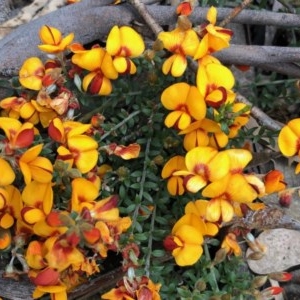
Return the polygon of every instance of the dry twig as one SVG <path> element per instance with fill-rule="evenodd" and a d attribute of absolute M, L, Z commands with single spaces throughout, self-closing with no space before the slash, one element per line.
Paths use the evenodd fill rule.
<path fill-rule="evenodd" d="M 229 23 L 245 8 L 252 2 L 254 1 L 252 0 L 243 0 L 242 3 L 235 7 L 230 13 L 224 20 L 220 22 L 219 26 L 222 27 L 224 27 Z"/>
<path fill-rule="evenodd" d="M 281 130 L 281 129 L 283 126 L 284 125 L 276 121 L 271 118 L 265 113 L 257 107 L 256 106 L 252 106 L 252 103 L 246 99 L 246 98 L 239 94 L 237 94 L 236 99 L 237 102 L 241 102 L 247 105 L 251 106 L 251 114 L 256 120 L 260 125 L 264 126 L 269 129 L 272 130 L 276 131 Z"/>

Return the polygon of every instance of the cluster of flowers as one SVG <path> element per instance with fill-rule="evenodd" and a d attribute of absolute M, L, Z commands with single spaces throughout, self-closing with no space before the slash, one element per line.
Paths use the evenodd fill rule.
<path fill-rule="evenodd" d="M 102 134 L 100 124 L 104 117 L 96 114 L 88 125 L 74 120 L 75 111 L 81 108 L 79 102 L 67 83 L 71 80 L 78 80 L 83 73 L 82 88 L 90 93 L 103 95 L 111 92 L 111 79 L 115 79 L 122 73 L 135 73 L 136 67 L 130 58 L 141 54 L 144 50 L 144 41 L 131 27 L 113 27 L 108 36 L 106 50 L 98 45 L 87 51 L 78 43 L 71 44 L 74 38 L 73 32 L 64 38 L 57 28 L 44 25 L 39 33 L 42 44 L 37 47 L 50 57 L 45 63 L 39 57 L 29 57 L 20 68 L 18 79 L 21 85 L 17 91 L 17 95 L 0 100 L 1 114 L 0 127 L 3 134 L 0 141 L 1 148 L 0 167 L 3 174 L 0 180 L 0 251 L 11 251 L 12 257 L 4 276 L 16 278 L 25 272 L 36 286 L 32 297 L 38 298 L 49 292 L 52 299 L 67 299 L 67 292 L 86 278 L 100 271 L 98 263 L 107 257 L 108 250 L 119 252 L 122 248 L 119 244 L 120 237 L 131 225 L 131 218 L 120 216 L 118 206 L 118 196 L 114 194 L 101 200 L 101 180 L 106 171 L 112 170 L 110 166 L 100 164 L 100 151 L 104 151 L 109 155 L 116 155 L 126 160 L 138 157 L 141 148 L 137 143 L 128 146 L 113 144 L 103 145 L 97 137 Z M 153 284 L 148 277 L 135 278 L 131 292 L 142 297 L 150 291 L 156 293 L 160 286 Z M 73 51 L 71 62 L 65 58 L 65 51 Z M 125 258 L 134 250 L 129 247 L 128 251 L 121 251 Z M 22 270 L 15 267 L 17 260 L 22 266 Z M 132 262 L 127 258 L 128 265 Z"/>
<path fill-rule="evenodd" d="M 168 128 L 173 127 L 183 138 L 183 146 L 186 155 L 175 155 L 166 162 L 162 171 L 162 177 L 167 180 L 167 186 L 169 193 L 173 196 L 180 196 L 187 192 L 196 195 L 195 200 L 187 203 L 184 214 L 175 224 L 170 235 L 164 241 L 165 248 L 171 252 L 179 266 L 187 266 L 195 264 L 202 257 L 204 237 L 215 237 L 223 223 L 229 222 L 235 217 L 243 217 L 248 210 L 264 209 L 264 203 L 254 201 L 265 195 L 286 189 L 282 173 L 276 170 L 264 175 L 244 172 L 246 167 L 252 159 L 252 153 L 246 148 L 240 149 L 230 146 L 230 140 L 235 138 L 242 127 L 248 123 L 250 110 L 245 104 L 236 102 L 236 95 L 232 89 L 235 82 L 232 72 L 210 54 L 230 46 L 229 42 L 232 34 L 230 30 L 216 26 L 217 10 L 213 6 L 208 10 L 207 23 L 193 29 L 188 17 L 192 10 L 190 1 L 183 1 L 176 10 L 179 15 L 177 26 L 173 31 L 160 33 L 158 37 L 166 49 L 173 54 L 163 63 L 163 70 L 165 74 L 171 73 L 175 77 L 180 76 L 185 72 L 189 59 L 197 63 L 196 80 L 196 85 L 191 85 L 185 82 L 175 83 L 164 90 L 161 96 L 161 101 L 164 107 L 170 111 L 165 120 L 165 124 Z M 222 242 L 221 247 L 223 253 L 239 256 L 242 252 L 237 241 L 237 232 L 230 232 Z M 293 154 L 299 150 L 299 144 L 295 144 L 293 150 L 287 150 Z M 224 128 L 220 120 L 229 119 L 228 127 Z M 289 131 L 296 128 L 290 124 Z M 300 139 L 293 136 L 295 143 Z"/>
<path fill-rule="evenodd" d="M 96 137 L 102 134 L 101 123 L 104 117 L 100 115 L 93 116 L 89 125 L 74 120 L 75 112 L 80 109 L 80 102 L 67 83 L 73 79 L 79 90 L 96 95 L 109 95 L 112 91 L 112 81 L 124 74 L 135 74 L 137 70 L 132 58 L 140 56 L 146 50 L 142 37 L 129 26 L 114 26 L 108 34 L 105 48 L 97 45 L 88 50 L 78 43 L 73 43 L 74 33 L 63 37 L 59 29 L 44 25 L 39 32 L 42 44 L 38 46 L 40 50 L 49 54 L 49 59 L 44 62 L 38 57 L 27 58 L 20 70 L 18 95 L 6 98 L 0 101 L 1 112 L 0 127 L 3 133 L 0 142 L 1 148 L 0 167 L 4 174 L 0 179 L 0 250 L 12 249 L 12 258 L 6 269 L 5 277 L 16 277 L 22 272 L 15 268 L 14 261 L 18 260 L 35 285 L 34 298 L 39 298 L 45 293 L 50 293 L 52 299 L 66 299 L 68 290 L 80 283 L 82 279 L 100 271 L 97 260 L 106 258 L 108 250 L 120 251 L 128 265 L 128 276 L 118 283 L 117 287 L 104 295 L 102 299 L 159 299 L 160 284 L 155 284 L 146 276 L 137 277 L 132 273 L 139 252 L 134 243 L 121 250 L 119 243 L 120 237 L 131 225 L 130 217 L 121 217 L 117 206 L 118 196 L 114 195 L 101 199 L 101 177 L 112 167 L 99 164 L 100 151 L 126 159 L 136 158 L 141 150 L 139 144 L 121 145 L 102 145 Z M 253 157 L 248 149 L 230 148 L 230 141 L 249 120 L 249 107 L 236 101 L 233 89 L 235 80 L 231 71 L 210 54 L 229 46 L 232 31 L 216 26 L 217 11 L 214 7 L 210 8 L 207 15 L 208 23 L 194 29 L 186 16 L 192 11 L 188 0 L 178 6 L 178 25 L 172 32 L 160 32 L 156 46 L 160 50 L 164 48 L 173 54 L 163 63 L 162 72 L 177 77 L 183 76 L 190 58 L 197 65 L 196 84 L 192 85 L 185 82 L 178 82 L 166 88 L 161 95 L 161 104 L 170 111 L 165 120 L 165 125 L 178 131 L 178 135 L 184 135 L 183 144 L 186 154 L 172 156 L 163 167 L 162 177 L 167 180 L 168 191 L 173 196 L 180 196 L 187 192 L 197 195 L 195 200 L 187 203 L 184 215 L 175 224 L 170 235 L 164 241 L 165 249 L 170 250 L 179 266 L 194 265 L 203 253 L 202 246 L 206 237 L 216 236 L 222 223 L 231 221 L 234 216 L 242 217 L 247 209 L 255 210 L 264 208 L 264 203 L 253 202 L 260 196 L 285 189 L 283 175 L 275 170 L 265 175 L 248 174 L 244 170 Z M 279 146 L 284 155 L 291 156 L 299 152 L 300 142 L 299 120 L 293 120 L 279 134 Z M 240 255 L 241 251 L 234 233 L 228 233 L 220 247 L 228 254 Z M 64 201 L 59 197 L 69 192 L 68 202 L 60 206 L 56 204 Z M 65 51 L 72 51 L 71 60 L 66 60 Z M 69 186 L 61 181 L 64 176 L 69 178 Z M 226 129 L 220 122 L 226 119 Z M 149 50 L 145 55 L 151 58 Z"/>

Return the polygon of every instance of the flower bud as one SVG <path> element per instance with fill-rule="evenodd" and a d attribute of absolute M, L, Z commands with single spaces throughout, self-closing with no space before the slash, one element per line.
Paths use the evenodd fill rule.
<path fill-rule="evenodd" d="M 286 207 L 286 208 L 290 207 L 292 200 L 292 192 L 287 190 L 285 191 L 284 191 L 280 193 L 279 194 L 279 203 L 282 207 Z"/>
<path fill-rule="evenodd" d="M 292 279 L 292 274 L 287 272 L 273 272 L 275 273 L 271 273 L 268 275 L 270 279 L 272 279 L 280 282 L 284 282 L 288 281 Z"/>
<path fill-rule="evenodd" d="M 180 15 L 178 18 L 177 23 L 178 27 L 182 30 L 184 31 L 188 30 L 192 28 L 192 24 L 190 20 L 189 20 L 187 16 L 183 15 Z"/>
<path fill-rule="evenodd" d="M 253 281 L 252 279 L 252 283 L 251 286 L 254 288 L 259 288 L 263 286 L 267 281 L 268 280 L 268 276 L 266 275 L 263 275 L 259 276 L 254 277 Z"/>

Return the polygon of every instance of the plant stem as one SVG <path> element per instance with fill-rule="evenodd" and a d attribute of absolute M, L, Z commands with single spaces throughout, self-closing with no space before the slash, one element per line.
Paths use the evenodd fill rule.
<path fill-rule="evenodd" d="M 150 150 L 150 148 L 152 137 L 148 138 L 145 151 L 145 158 L 143 167 L 142 176 L 140 182 L 140 188 L 138 198 L 139 196 L 139 202 L 134 211 L 132 218 L 132 231 L 134 231 L 137 215 L 141 205 L 141 201 L 144 193 L 144 185 L 146 178 L 147 169 L 148 165 L 148 157 Z"/>
<path fill-rule="evenodd" d="M 216 290 L 216 292 L 219 292 L 218 282 L 217 281 L 214 270 L 215 267 L 213 265 L 210 269 L 211 278 L 213 279 L 213 284 Z M 211 258 L 209 251 L 208 246 L 205 242 L 204 245 L 204 250 L 206 258 L 207 258 L 211 261 L 210 262 L 212 261 Z"/>
<path fill-rule="evenodd" d="M 140 113 L 142 111 L 134 111 L 133 113 L 129 114 L 126 118 L 111 129 L 107 132 L 101 136 L 100 141 L 104 140 L 107 136 L 108 136 L 114 131 L 119 128 L 128 121 L 132 118 Z"/>
<path fill-rule="evenodd" d="M 149 277 L 150 275 L 150 265 L 152 250 L 152 243 L 153 237 L 152 239 L 152 234 L 154 230 L 156 214 L 156 206 L 155 204 L 152 212 L 150 228 L 149 233 L 148 247 L 148 251 L 145 262 L 145 275 Z"/>

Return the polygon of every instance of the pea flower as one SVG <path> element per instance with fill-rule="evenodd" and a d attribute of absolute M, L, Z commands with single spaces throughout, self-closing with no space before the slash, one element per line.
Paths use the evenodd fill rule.
<path fill-rule="evenodd" d="M 179 15 L 189 16 L 192 12 L 193 8 L 192 5 L 191 0 L 186 0 L 184 1 L 183 1 L 177 5 L 176 9 L 176 13 Z"/>
<path fill-rule="evenodd" d="M 107 52 L 113 57 L 113 64 L 118 73 L 123 74 L 129 73 L 130 74 L 136 74 L 136 67 L 131 59 L 140 56 L 144 52 L 145 48 L 144 42 L 140 34 L 138 34 L 135 30 L 128 26 L 123 26 L 119 27 L 115 25 L 110 31 L 107 38 L 106 47 Z"/>
<path fill-rule="evenodd" d="M 185 162 L 185 158 L 182 156 L 177 155 L 168 160 L 164 166 L 161 175 L 163 179 L 168 179 L 167 186 L 168 191 L 172 196 L 181 195 L 183 194 L 185 190 L 183 182 L 183 177 L 179 176 L 175 176 L 173 173 L 179 170 L 183 170 L 186 169 Z"/>
<path fill-rule="evenodd" d="M 0 228 L 7 229 L 11 227 L 15 223 L 15 219 L 21 218 L 20 217 L 20 213 L 23 206 L 20 193 L 19 190 L 12 185 L 8 185 L 0 189 Z"/>
<path fill-rule="evenodd" d="M 300 156 L 300 118 L 296 118 L 288 122 L 281 130 L 278 137 L 278 145 L 280 150 L 284 156 L 290 157 L 296 155 Z M 300 163 L 298 163 L 296 167 L 295 172 L 296 174 L 300 173 Z"/>
<path fill-rule="evenodd" d="M 187 60 L 186 56 L 194 56 L 197 49 L 199 43 L 199 39 L 196 32 L 193 29 L 183 30 L 178 27 L 172 31 L 168 32 L 160 32 L 157 38 L 163 42 L 164 48 L 171 52 L 172 54 L 163 64 L 162 70 L 165 75 L 171 73 L 172 76 L 178 77 L 182 76 L 185 71 L 187 67 Z"/>
<path fill-rule="evenodd" d="M 33 180 L 43 183 L 51 182 L 53 170 L 53 166 L 49 159 L 44 157 L 40 157 L 39 155 L 41 152 L 44 144 L 40 144 L 30 148 L 25 152 L 21 156 L 19 160 L 19 165 L 22 173 L 24 177 L 24 180 L 26 184 L 30 183 Z"/>
<path fill-rule="evenodd" d="M 231 30 L 216 26 L 217 14 L 217 8 L 211 6 L 207 13 L 207 19 L 209 22 L 209 24 L 204 24 L 200 27 L 199 34 L 202 38 L 198 46 L 193 59 L 199 59 L 214 52 L 218 51 L 225 48 L 229 47 L 229 42 L 233 33 Z"/>
<path fill-rule="evenodd" d="M 196 147 L 201 146 L 211 146 L 217 149 L 223 148 L 227 145 L 228 141 L 228 136 L 221 130 L 220 125 L 216 122 L 210 119 L 204 118 L 204 119 L 191 123 L 187 128 L 179 132 L 180 135 L 184 135 L 183 145 L 186 151 L 188 151 Z"/>
<path fill-rule="evenodd" d="M 43 64 L 41 60 L 37 57 L 31 57 L 27 59 L 26 59 L 19 71 L 19 80 L 22 86 L 29 89 L 33 90 L 38 91 L 42 88 L 42 80 L 45 74 L 45 69 Z"/>
<path fill-rule="evenodd" d="M 221 245 L 221 249 L 225 249 L 226 254 L 230 255 L 232 253 L 236 256 L 240 256 L 242 253 L 242 251 L 237 241 L 236 236 L 234 233 L 228 233 L 223 240 L 222 244 Z"/>
<path fill-rule="evenodd" d="M 0 178 L 0 186 L 7 186 L 11 184 L 12 184 L 15 179 L 15 174 L 11 166 L 7 161 L 0 157 L 0 170 L 2 170 L 3 174 Z"/>
<path fill-rule="evenodd" d="M 174 175 L 179 176 L 177 175 L 184 176 L 184 184 L 187 190 L 193 193 L 197 192 L 209 183 L 220 179 L 227 175 L 229 171 L 230 165 L 230 160 L 228 155 L 226 151 L 222 151 L 218 152 L 215 148 L 209 147 L 196 147 L 186 153 L 185 159 L 185 163 L 187 170 L 182 170 L 174 172 Z"/>
<path fill-rule="evenodd" d="M 16 149 L 26 148 L 32 144 L 34 139 L 34 128 L 32 123 L 26 122 L 22 124 L 21 122 L 15 119 L 4 117 L 0 117 L 0 127 L 4 132 L 6 137 L 3 141 L 5 145 L 5 153 L 9 155 L 13 154 Z"/>
<path fill-rule="evenodd" d="M 269 194 L 276 192 L 281 191 L 285 189 L 287 185 L 283 180 L 284 180 L 284 175 L 281 171 L 277 170 L 272 170 L 265 175 L 263 179 L 265 186 L 265 191 L 268 195 Z"/>
<path fill-rule="evenodd" d="M 214 236 L 218 233 L 219 229 L 218 225 L 215 224 L 206 220 L 206 212 L 209 201 L 198 199 L 200 200 L 192 201 L 188 202 L 185 207 L 185 215 L 192 214 L 196 216 L 201 221 L 202 225 L 203 223 L 201 232 L 202 232 L 204 236 Z"/>
<path fill-rule="evenodd" d="M 175 224 L 170 236 L 166 237 L 164 241 L 164 246 L 166 250 L 170 251 L 175 259 L 177 265 L 182 266 L 187 266 L 195 264 L 200 258 L 203 252 L 202 246 L 203 240 L 203 236 L 200 230 L 191 225 L 183 224 L 180 227 Z"/>
<path fill-rule="evenodd" d="M 54 118 L 50 123 L 48 129 L 48 133 L 51 138 L 56 141 L 63 144 L 57 149 L 58 155 L 57 159 L 59 159 L 69 163 L 71 168 L 74 163 L 81 173 L 87 173 L 92 170 L 95 166 L 97 162 L 98 156 L 98 143 L 91 137 L 85 134 L 84 134 L 91 126 L 91 124 L 83 124 L 79 122 L 69 121 L 63 122 L 58 118 Z"/>
<path fill-rule="evenodd" d="M 21 215 L 23 220 L 28 224 L 32 225 L 42 220 L 44 220 L 51 210 L 53 205 L 53 193 L 52 186 L 51 182 L 46 183 L 36 182 L 38 181 L 33 181 L 27 184 L 22 192 L 22 198 L 24 205 L 21 211 Z"/>
<path fill-rule="evenodd" d="M 169 110 L 172 110 L 172 112 L 168 114 L 165 120 L 165 125 L 168 127 L 176 127 L 181 130 L 182 130 L 188 127 L 193 119 L 198 120 L 203 120 L 206 114 L 206 105 L 202 95 L 199 92 L 196 86 L 192 86 L 184 82 L 179 82 L 181 83 L 176 83 L 166 88 L 163 92 L 161 96 L 161 101 L 164 107 Z"/>
<path fill-rule="evenodd" d="M 95 47 L 89 50 L 84 49 L 80 44 L 74 44 L 70 46 L 71 51 L 75 54 L 72 57 L 72 63 L 90 72 L 83 78 L 83 89 L 91 93 L 91 94 L 108 95 L 112 92 L 112 87 L 111 80 L 118 78 L 118 73 L 114 66 L 112 56 L 104 49 L 100 47 Z"/>
<path fill-rule="evenodd" d="M 37 46 L 42 51 L 53 54 L 56 54 L 64 51 L 74 38 L 74 33 L 70 33 L 70 34 L 63 38 L 61 33 L 57 28 L 46 25 L 43 25 L 40 30 L 39 32 L 39 36 L 43 44 Z"/>
<path fill-rule="evenodd" d="M 227 102 L 233 102 L 235 95 L 232 89 L 235 83 L 234 77 L 232 73 L 228 68 L 224 66 L 215 58 L 211 56 L 205 56 L 201 61 L 197 73 L 196 77 L 197 86 L 201 94 L 204 98 L 207 105 L 216 108 Z"/>
<path fill-rule="evenodd" d="M 76 178 L 72 181 L 71 185 L 72 187 L 71 206 L 71 210 L 80 213 L 84 206 L 85 207 L 92 207 L 93 205 L 93 201 L 97 198 L 98 194 L 98 190 L 93 183 L 88 180 L 84 178 Z"/>
<path fill-rule="evenodd" d="M 160 300 L 159 289 L 160 291 L 161 284 L 157 284 L 153 283 L 151 279 L 146 276 L 136 277 L 131 279 L 126 276 L 118 282 L 115 288 L 112 289 L 106 293 L 101 296 L 101 299 L 112 300 L 124 300 L 122 299 L 130 300 L 145 299 Z"/>

